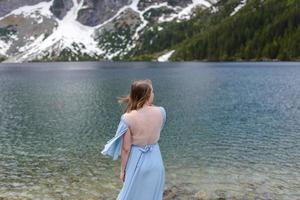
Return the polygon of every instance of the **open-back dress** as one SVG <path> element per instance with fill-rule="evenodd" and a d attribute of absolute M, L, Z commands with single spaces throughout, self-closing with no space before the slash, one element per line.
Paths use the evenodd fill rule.
<path fill-rule="evenodd" d="M 117 200 L 163 200 L 163 195 L 165 180 L 165 170 L 157 137 L 155 143 L 148 144 L 142 145 L 132 144 L 129 155 L 126 165 L 125 170 L 125 179 L 121 190 L 117 197 Z M 100 152 L 104 155 L 111 156 L 113 160 L 117 160 L 121 153 L 123 136 L 125 132 L 126 133 L 129 126 L 128 122 L 126 122 L 123 114 L 120 119 L 120 120 L 115 136 L 106 142 L 104 149 Z M 163 129 L 166 121 L 166 112 L 164 107 L 159 106 L 163 120 L 159 132 Z"/>

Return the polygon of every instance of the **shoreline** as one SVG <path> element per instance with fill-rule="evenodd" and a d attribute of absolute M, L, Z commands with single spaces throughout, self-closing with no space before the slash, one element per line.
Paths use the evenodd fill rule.
<path fill-rule="evenodd" d="M 33 64 L 48 64 L 46 63 L 52 64 L 59 63 L 63 64 L 90 63 L 92 64 L 97 63 L 109 64 L 116 63 L 149 63 L 154 64 L 175 63 L 300 63 L 300 59 L 295 59 L 297 60 L 200 60 L 180 61 L 168 61 L 164 62 L 154 61 L 126 61 L 128 60 L 120 61 L 101 60 L 99 61 L 44 61 L 24 62 L 12 62 L 0 61 L 0 66 L 3 65 L 12 65 Z"/>

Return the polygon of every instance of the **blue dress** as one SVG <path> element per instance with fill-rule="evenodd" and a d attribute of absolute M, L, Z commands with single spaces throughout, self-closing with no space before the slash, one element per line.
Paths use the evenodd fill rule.
<path fill-rule="evenodd" d="M 163 195 L 165 180 L 165 170 L 159 145 L 157 142 L 154 144 L 148 144 L 144 146 L 139 146 L 135 144 L 132 144 L 128 159 L 125 168 L 125 178 L 122 189 L 118 195 L 117 200 L 163 200 Z M 104 155 L 111 156 L 113 160 L 117 160 L 121 154 L 123 134 L 128 130 L 128 125 L 124 119 L 124 113 L 120 119 L 120 120 L 115 136 L 106 143 L 104 149 L 100 152 Z M 166 112 L 164 107 L 159 106 L 160 109 L 163 116 L 163 123 L 160 130 L 162 130 L 165 124 L 166 120 Z"/>

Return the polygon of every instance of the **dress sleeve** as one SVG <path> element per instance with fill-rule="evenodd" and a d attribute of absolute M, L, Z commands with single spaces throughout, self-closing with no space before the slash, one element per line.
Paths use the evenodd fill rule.
<path fill-rule="evenodd" d="M 113 160 L 117 160 L 119 155 L 121 155 L 121 149 L 122 141 L 123 137 L 122 137 L 124 133 L 126 133 L 129 126 L 128 125 L 124 118 L 124 114 L 123 114 L 120 119 L 120 121 L 116 132 L 114 137 L 107 141 L 102 151 L 101 150 L 101 154 L 111 156 Z"/>
<path fill-rule="evenodd" d="M 164 107 L 160 106 L 159 108 L 160 108 L 163 118 L 163 123 L 161 129 L 162 130 L 166 122 L 166 111 Z"/>

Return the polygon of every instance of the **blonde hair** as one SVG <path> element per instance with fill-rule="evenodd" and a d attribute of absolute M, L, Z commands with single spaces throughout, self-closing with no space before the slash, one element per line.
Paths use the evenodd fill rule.
<path fill-rule="evenodd" d="M 149 79 L 145 79 L 143 80 L 135 80 L 131 83 L 131 87 L 130 94 L 129 94 L 125 96 L 117 97 L 118 101 L 118 103 L 122 104 L 123 103 L 127 104 L 125 108 L 123 111 L 124 113 L 129 112 L 132 110 L 136 110 L 142 107 L 149 99 L 151 95 L 151 93 L 153 89 L 152 85 L 152 81 Z"/>

